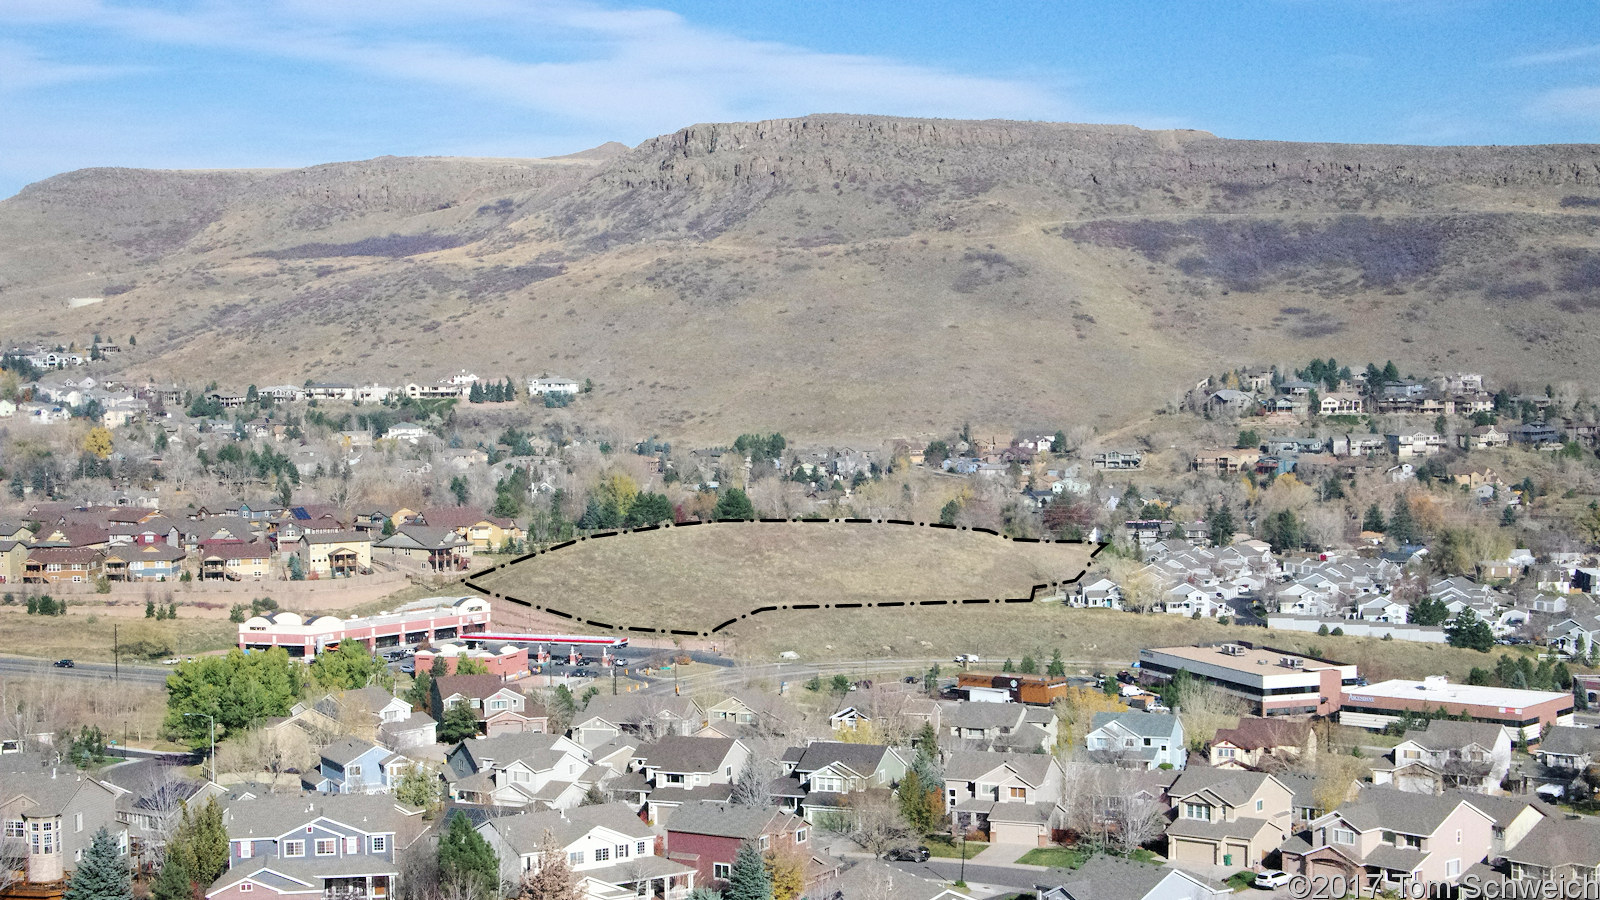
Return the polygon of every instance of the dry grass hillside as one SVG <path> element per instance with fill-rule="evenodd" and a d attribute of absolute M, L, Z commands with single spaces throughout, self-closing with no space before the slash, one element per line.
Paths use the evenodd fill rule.
<path fill-rule="evenodd" d="M 286 171 L 170 172 L 106 169 L 65 173 L 0 202 L 0 340 L 139 335 L 139 349 L 118 361 L 131 375 L 267 383 L 318 378 L 431 379 L 461 365 L 494 375 L 557 372 L 596 381 L 595 411 L 641 431 L 715 440 L 758 429 L 824 440 L 939 432 L 962 420 L 990 427 L 1082 421 L 1107 427 L 1148 414 L 1202 375 L 1251 361 L 1396 359 L 1405 369 L 1469 368 L 1529 384 L 1597 380 L 1600 298 L 1600 146 L 1404 147 L 1230 141 L 1199 132 L 1151 132 L 1129 127 L 837 116 L 690 127 L 629 150 L 613 145 L 552 160 L 388 158 Z M 68 310 L 66 299 L 88 295 L 105 302 Z"/>
<path fill-rule="evenodd" d="M 795 522 L 786 523 L 732 522 L 668 528 L 586 540 L 473 579 L 482 589 L 583 619 L 618 626 L 706 633 L 722 623 L 770 606 L 775 610 L 750 619 L 782 622 L 796 606 L 826 607 L 827 616 L 841 604 L 858 605 L 1030 597 L 1033 586 L 1071 580 L 1085 570 L 1093 547 L 1085 544 L 1022 543 L 987 534 L 908 525 Z M 991 615 L 1003 616 L 1008 610 L 985 605 Z M 917 611 L 941 617 L 947 607 Z"/>

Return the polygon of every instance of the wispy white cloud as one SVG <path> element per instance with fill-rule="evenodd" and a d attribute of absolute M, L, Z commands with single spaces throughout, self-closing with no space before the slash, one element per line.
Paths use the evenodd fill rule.
<path fill-rule="evenodd" d="M 1586 59 L 1600 57 L 1600 44 L 1567 48 L 1512 57 L 1508 62 L 1514 66 L 1539 66 L 1554 65 Z"/>
<path fill-rule="evenodd" d="M 487 0 L 467 5 L 442 0 L 351 0 L 333 3 L 296 0 L 207 4 L 181 14 L 165 8 L 86 0 L 70 0 L 56 7 L 45 0 L 0 0 L 0 19 L 71 21 L 75 27 L 102 28 L 136 41 L 217 49 L 271 58 L 290 58 L 391 79 L 454 89 L 542 113 L 631 131 L 666 130 L 689 122 L 835 111 L 854 111 L 961 117 L 1065 118 L 1074 108 L 1055 90 L 1031 79 L 970 75 L 878 56 L 829 53 L 778 42 L 754 40 L 694 24 L 670 11 L 644 8 L 613 9 L 578 0 Z M 495 39 L 480 46 L 526 48 L 491 51 L 430 35 L 483 33 L 490 28 Z"/>
<path fill-rule="evenodd" d="M 141 70 L 137 67 L 97 65 L 57 61 L 26 45 L 12 41 L 0 41 L 0 95 L 71 83 L 111 78 Z"/>
<path fill-rule="evenodd" d="M 1600 122 L 1600 86 L 1574 86 L 1549 90 L 1538 97 L 1527 107 L 1527 112 L 1537 117 L 1547 118 L 1592 120 Z"/>

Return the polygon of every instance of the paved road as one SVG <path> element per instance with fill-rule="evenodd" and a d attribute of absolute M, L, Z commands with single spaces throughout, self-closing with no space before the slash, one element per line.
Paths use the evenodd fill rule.
<path fill-rule="evenodd" d="M 117 676 L 122 683 L 145 684 L 164 687 L 169 669 L 140 665 L 121 664 L 119 677 L 115 667 L 110 663 L 80 662 L 71 668 L 56 668 L 51 660 L 12 656 L 0 656 L 0 675 L 22 675 L 105 680 L 109 681 Z"/>
<path fill-rule="evenodd" d="M 1047 869 L 1032 867 L 982 865 L 969 860 L 965 866 L 965 881 L 976 890 L 979 885 L 992 889 L 994 893 L 1023 891 L 1032 892 L 1036 885 L 1050 880 Z M 957 859 L 933 858 L 924 863 L 894 862 L 889 864 L 918 876 L 944 882 L 953 882 L 961 877 L 962 870 L 961 861 Z"/>

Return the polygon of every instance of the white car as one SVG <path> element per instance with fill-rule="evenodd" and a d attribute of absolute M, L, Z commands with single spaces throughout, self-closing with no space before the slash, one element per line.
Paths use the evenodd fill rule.
<path fill-rule="evenodd" d="M 961 664 L 968 664 L 977 663 L 981 661 L 977 655 L 969 654 L 962 654 L 954 657 L 954 662 Z"/>
<path fill-rule="evenodd" d="M 1264 870 L 1256 873 L 1253 884 L 1256 889 L 1270 889 L 1284 886 L 1290 883 L 1292 876 L 1287 872 L 1280 870 Z"/>
<path fill-rule="evenodd" d="M 171 666 L 179 664 L 182 660 L 177 657 L 173 657 L 162 660 L 163 665 Z"/>

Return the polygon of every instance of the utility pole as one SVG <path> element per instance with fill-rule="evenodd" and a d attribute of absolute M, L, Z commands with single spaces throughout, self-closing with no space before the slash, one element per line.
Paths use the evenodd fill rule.
<path fill-rule="evenodd" d="M 120 683 L 120 649 L 118 637 L 118 625 L 114 623 L 113 628 L 114 677 L 114 683 Z"/>
<path fill-rule="evenodd" d="M 203 717 L 207 718 L 210 724 L 210 748 L 211 780 L 216 784 L 215 734 L 215 721 L 214 716 L 208 713 L 191 713 L 184 713 L 184 717 Z"/>

